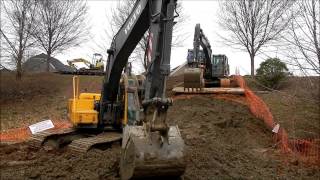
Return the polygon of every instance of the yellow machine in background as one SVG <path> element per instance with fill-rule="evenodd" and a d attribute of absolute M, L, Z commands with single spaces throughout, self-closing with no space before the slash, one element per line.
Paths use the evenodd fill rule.
<path fill-rule="evenodd" d="M 68 65 L 74 69 L 75 69 L 75 72 L 72 74 L 87 75 L 104 75 L 104 62 L 103 57 L 102 55 L 98 53 L 94 53 L 91 62 L 83 58 L 78 58 L 70 60 L 67 60 Z M 76 65 L 76 63 L 82 63 L 87 67 L 78 68 Z"/>

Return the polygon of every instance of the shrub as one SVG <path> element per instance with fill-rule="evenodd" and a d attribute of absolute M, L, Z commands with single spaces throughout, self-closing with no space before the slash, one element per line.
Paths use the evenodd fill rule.
<path fill-rule="evenodd" d="M 260 66 L 257 70 L 257 80 L 263 85 L 269 88 L 275 89 L 279 89 L 282 81 L 283 82 L 286 79 L 289 74 L 288 69 L 285 63 L 281 62 L 280 59 L 276 58 L 270 58 L 260 64 Z"/>

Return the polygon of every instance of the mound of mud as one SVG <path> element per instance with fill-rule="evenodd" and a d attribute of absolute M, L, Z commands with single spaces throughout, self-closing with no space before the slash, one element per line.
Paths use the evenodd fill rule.
<path fill-rule="evenodd" d="M 177 124 L 185 141 L 187 152 L 187 168 L 183 178 L 184 180 L 205 179 L 301 179 L 315 179 L 320 176 L 319 171 L 315 168 L 306 168 L 300 164 L 292 163 L 284 164 L 282 160 L 277 156 L 273 147 L 272 135 L 270 131 L 266 129 L 262 121 L 255 118 L 251 115 L 247 107 L 233 102 L 212 98 L 212 96 L 196 96 L 190 99 L 185 99 L 175 100 L 173 106 L 169 108 L 168 119 L 172 124 Z M 56 151 L 48 151 L 31 148 L 27 143 L 5 146 L 0 146 L 0 159 L 1 179 L 119 179 L 118 172 L 118 167 L 120 155 L 120 145 L 116 144 L 106 150 L 94 149 L 85 154 L 75 154 L 66 150 Z"/>
<path fill-rule="evenodd" d="M 212 96 L 197 96 L 190 99 L 185 99 L 174 101 L 174 105 L 169 110 L 168 118 L 175 124 L 178 124 L 179 128 L 187 146 L 187 159 L 188 165 L 184 177 L 185 180 L 192 179 L 275 179 L 281 177 L 287 179 L 318 177 L 320 174 L 316 169 L 306 169 L 296 166 L 286 165 L 278 158 L 274 157 L 274 151 L 271 131 L 266 128 L 262 121 L 251 115 L 247 106 L 232 102 L 218 99 L 213 99 Z"/>

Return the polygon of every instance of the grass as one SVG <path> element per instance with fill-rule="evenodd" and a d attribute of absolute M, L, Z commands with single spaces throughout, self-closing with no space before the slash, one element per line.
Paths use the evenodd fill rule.
<path fill-rule="evenodd" d="M 40 121 L 44 119 L 61 120 L 67 120 L 67 100 L 72 97 L 72 75 L 49 74 L 45 73 L 29 74 L 24 75 L 22 81 L 16 81 L 15 77 L 13 73 L 1 73 L 1 92 L 0 106 L 1 110 L 0 116 L 1 120 L 1 131 L 11 128 L 15 128 L 32 124 Z M 80 76 L 80 90 L 90 92 L 100 92 L 102 81 L 102 77 L 98 77 Z"/>
<path fill-rule="evenodd" d="M 283 87 L 279 90 L 264 92 L 259 94 L 259 90 L 266 90 L 260 86 L 258 82 L 251 78 L 247 77 L 246 80 L 247 83 L 250 88 L 257 92 L 256 94 L 261 97 L 270 109 L 276 121 L 283 127 L 288 131 L 289 137 L 294 138 L 310 138 L 319 137 L 320 127 L 320 112 L 319 77 L 290 77 L 285 83 Z"/>

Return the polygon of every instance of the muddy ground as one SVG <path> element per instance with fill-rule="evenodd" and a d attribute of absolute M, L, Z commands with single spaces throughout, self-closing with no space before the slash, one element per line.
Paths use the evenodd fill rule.
<path fill-rule="evenodd" d="M 178 124 L 185 142 L 187 150 L 186 156 L 187 162 L 187 168 L 183 178 L 187 180 L 200 179 L 316 179 L 320 178 L 320 173 L 317 167 L 309 167 L 300 163 L 294 159 L 289 159 L 286 161 L 274 147 L 271 132 L 265 127 L 261 121 L 253 117 L 249 112 L 246 106 L 223 100 L 214 99 L 208 96 L 198 96 L 190 99 L 184 99 L 176 100 L 173 105 L 169 110 L 168 119 L 174 124 Z M 85 154 L 76 154 L 67 150 L 53 151 L 47 151 L 43 149 L 32 148 L 28 143 L 21 144 L 1 146 L 0 154 L 1 162 L 0 166 L 1 170 L 1 179 L 118 179 L 118 171 L 120 144 L 114 144 L 113 147 L 106 150 L 93 149 Z"/>
<path fill-rule="evenodd" d="M 235 102 L 212 98 L 212 96 L 197 96 L 190 99 L 183 99 L 175 100 L 168 113 L 168 120 L 173 124 L 178 124 L 185 142 L 187 151 L 186 155 L 187 165 L 186 171 L 182 178 L 187 180 L 200 179 L 320 179 L 319 168 L 302 163 L 294 157 L 287 157 L 279 152 L 274 143 L 270 130 L 266 129 L 262 121 L 253 117 L 246 106 Z M 77 154 L 66 149 L 56 151 L 34 148 L 27 143 L 10 145 L 0 145 L 0 179 L 119 179 L 118 170 L 120 151 L 120 144 L 115 144 L 107 150 L 93 149 L 85 154 Z M 52 74 L 41 74 L 25 75 L 22 82 L 16 82 L 12 74 L 5 75 L 1 74 L 1 97 L 0 101 L 1 117 L 1 131 L 13 128 L 26 126 L 47 118 L 66 121 L 66 109 L 67 99 L 72 96 L 72 76 Z M 259 94 L 265 101 L 278 121 L 286 128 L 292 126 L 292 114 L 298 126 L 294 123 L 295 127 L 301 127 L 305 130 L 294 135 L 298 137 L 308 137 L 309 133 L 319 132 L 319 112 L 316 108 L 319 102 L 310 103 L 300 97 L 305 97 L 309 99 L 318 95 L 311 95 L 310 91 L 299 88 L 300 82 L 304 81 L 296 78 L 287 89 L 289 94 L 299 94 L 298 100 L 294 101 L 278 92 L 270 92 Z M 80 78 L 80 89 L 84 92 L 100 92 L 102 77 L 85 77 Z M 174 96 L 170 89 L 183 81 L 182 77 L 170 78 L 167 87 L 167 95 Z M 288 130 L 290 137 L 298 128 L 294 128 Z M 293 84 L 297 88 L 291 88 Z"/>

